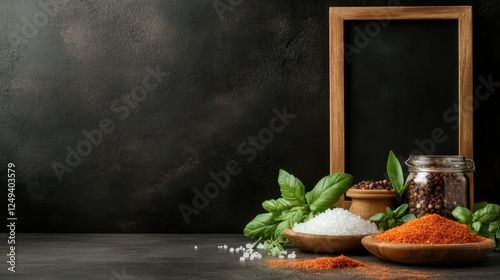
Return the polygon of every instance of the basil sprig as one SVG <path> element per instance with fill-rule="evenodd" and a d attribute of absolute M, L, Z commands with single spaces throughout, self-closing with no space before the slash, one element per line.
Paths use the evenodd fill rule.
<path fill-rule="evenodd" d="M 496 251 L 500 251 L 500 205 L 489 203 L 485 201 L 474 203 L 473 211 L 467 208 L 461 206 L 457 206 L 452 213 L 454 217 L 459 223 L 468 225 L 469 230 L 481 236 L 489 238 L 496 242 Z"/>
<path fill-rule="evenodd" d="M 414 214 L 406 214 L 408 208 L 408 204 L 404 203 L 402 204 L 403 197 L 408 185 L 407 180 L 405 181 L 401 165 L 394 152 L 390 150 L 386 166 L 389 179 L 397 196 L 397 205 L 399 205 L 395 210 L 391 210 L 388 206 L 386 209 L 386 213 L 377 213 L 370 217 L 370 221 L 379 222 L 379 231 L 383 231 L 403 224 L 407 222 L 416 218 Z"/>
<path fill-rule="evenodd" d="M 407 222 L 416 218 L 414 214 L 406 214 L 407 209 L 409 204 L 402 204 L 394 210 L 392 210 L 388 207 L 386 207 L 386 213 L 377 213 L 371 217 L 370 216 L 370 221 L 376 222 L 380 222 L 379 225 L 379 231 L 383 231 L 403 224 Z"/>
<path fill-rule="evenodd" d="M 243 231 L 244 235 L 253 239 L 263 239 L 268 241 L 265 243 L 270 245 L 271 252 L 274 256 L 282 248 L 279 244 L 285 244 L 287 240 L 283 233 L 285 229 L 293 227 L 295 223 L 302 223 L 332 207 L 340 198 L 352 185 L 353 178 L 352 175 L 345 173 L 337 173 L 325 176 L 321 179 L 311 191 L 305 193 L 305 187 L 300 180 L 291 174 L 280 168 L 278 178 L 281 194 L 281 198 L 267 200 L 262 203 L 262 207 L 268 212 L 259 214 L 247 224 Z"/>
<path fill-rule="evenodd" d="M 401 165 L 399 161 L 392 150 L 389 153 L 387 164 L 387 171 L 389 179 L 397 195 L 397 203 L 400 204 L 403 198 L 404 192 L 406 191 L 408 184 L 405 180 L 404 177 Z"/>

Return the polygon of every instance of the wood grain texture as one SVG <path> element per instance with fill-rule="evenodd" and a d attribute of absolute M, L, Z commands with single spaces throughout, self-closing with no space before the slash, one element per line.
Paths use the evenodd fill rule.
<path fill-rule="evenodd" d="M 369 235 L 329 235 L 311 234 L 296 232 L 290 229 L 285 229 L 284 234 L 292 244 L 304 251 L 308 252 L 338 254 L 356 251 L 365 249 L 364 248 L 360 240 Z"/>
<path fill-rule="evenodd" d="M 344 36 L 343 21 L 331 8 L 330 13 L 330 42 L 329 46 L 330 50 L 330 140 L 330 173 L 343 172 L 345 168 L 344 117 L 344 53 L 343 44 Z M 345 199 L 343 195 L 334 206 L 341 206 Z"/>
<path fill-rule="evenodd" d="M 443 19 L 457 19 L 468 13 L 472 8 L 468 6 L 398 6 L 388 7 L 331 7 L 329 10 L 342 20 L 420 20 Z"/>
<path fill-rule="evenodd" d="M 401 263 L 411 264 L 432 265 L 444 265 L 462 263 L 469 263 L 477 261 L 481 259 L 491 252 L 495 247 L 495 242 L 489 239 L 479 243 L 457 244 L 406 244 L 380 241 L 375 239 L 371 236 L 363 237 L 361 242 L 366 249 L 380 259 Z"/>
<path fill-rule="evenodd" d="M 458 89 L 459 99 L 459 153 L 473 160 L 473 84 L 472 65 L 473 61 L 472 54 L 472 7 L 467 9 L 465 9 L 458 19 L 459 45 L 459 74 L 459 85 Z M 469 173 L 470 183 L 470 209 L 473 210 L 474 198 L 474 177 L 473 173 Z"/>

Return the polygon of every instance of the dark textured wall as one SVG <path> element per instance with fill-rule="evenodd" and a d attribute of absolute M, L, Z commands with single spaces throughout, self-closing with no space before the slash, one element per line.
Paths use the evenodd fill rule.
<path fill-rule="evenodd" d="M 0 1 L 0 147 L 1 181 L 5 186 L 8 161 L 16 165 L 16 211 L 18 232 L 187 232 L 240 233 L 246 223 L 262 210 L 261 201 L 280 195 L 276 181 L 279 168 L 283 168 L 301 179 L 308 189 L 329 172 L 329 138 L 328 7 L 338 5 L 386 5 L 388 1 L 252 1 L 248 0 L 192 1 L 111 1 L 83 0 L 77 1 Z M 495 81 L 488 87 L 493 93 L 481 96 L 474 113 L 474 129 L 477 199 L 500 203 L 499 191 L 494 183 L 500 170 L 498 141 L 491 134 L 497 130 L 499 98 L 494 89 L 500 88 L 499 52 L 500 2 L 489 1 L 400 1 L 402 5 L 449 4 L 474 5 L 474 86 L 481 85 L 481 77 Z M 188 225 L 178 207 L 190 214 Z M 7 197 L 6 188 L 2 187 L 2 200 Z M 205 190 L 209 198 L 198 195 Z"/>

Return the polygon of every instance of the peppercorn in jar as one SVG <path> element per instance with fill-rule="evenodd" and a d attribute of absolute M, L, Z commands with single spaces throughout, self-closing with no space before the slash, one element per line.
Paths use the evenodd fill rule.
<path fill-rule="evenodd" d="M 408 206 L 408 213 L 413 214 L 418 218 L 427 214 L 437 214 L 447 218 L 454 219 L 451 212 L 458 206 L 469 208 L 469 178 L 466 173 L 471 172 L 475 170 L 473 161 L 462 156 L 442 155 L 410 155 L 409 159 L 405 162 L 410 173 L 407 180 L 408 184 L 407 192 Z M 472 165 L 467 165 L 469 161 Z"/>

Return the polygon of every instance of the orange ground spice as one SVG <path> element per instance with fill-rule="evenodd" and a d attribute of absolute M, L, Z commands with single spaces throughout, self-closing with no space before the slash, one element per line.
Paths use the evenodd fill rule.
<path fill-rule="evenodd" d="M 322 270 L 338 268 L 344 268 L 359 267 L 366 266 L 366 264 L 356 260 L 350 258 L 342 255 L 335 257 L 322 257 L 314 259 L 308 260 L 297 260 L 293 261 L 287 260 L 273 260 L 268 263 L 272 266 L 289 267 L 307 269 L 317 269 Z"/>
<path fill-rule="evenodd" d="M 447 218 L 445 218 L 437 214 L 427 214 L 397 227 L 389 229 L 381 233 L 374 235 L 373 238 L 381 241 L 402 243 L 419 244 L 454 244 L 475 243 L 484 241 L 485 238 L 477 235 L 469 230 L 467 225 L 462 224 Z"/>

